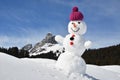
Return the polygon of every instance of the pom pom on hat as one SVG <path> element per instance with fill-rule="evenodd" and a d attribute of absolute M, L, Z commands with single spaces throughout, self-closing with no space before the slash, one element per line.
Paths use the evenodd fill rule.
<path fill-rule="evenodd" d="M 70 20 L 72 21 L 79 20 L 83 20 L 84 16 L 83 15 L 79 10 L 78 12 L 78 7 L 74 6 L 76 7 L 73 7 L 72 12 L 70 15 Z"/>

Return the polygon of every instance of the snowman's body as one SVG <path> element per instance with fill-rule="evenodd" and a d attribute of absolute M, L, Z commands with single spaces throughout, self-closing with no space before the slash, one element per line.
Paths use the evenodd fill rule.
<path fill-rule="evenodd" d="M 69 44 L 71 43 L 71 40 L 70 39 L 73 34 L 69 34 L 64 38 L 63 45 L 65 49 L 65 53 L 61 54 L 57 61 L 56 66 L 57 68 L 63 70 L 65 74 L 70 75 L 68 74 L 74 73 L 85 74 L 86 67 L 86 63 L 85 62 L 82 58 L 81 56 L 85 50 L 84 44 L 85 40 L 80 36 L 79 35 L 75 35 L 73 42 L 73 45 Z"/>
<path fill-rule="evenodd" d="M 57 70 L 58 69 L 60 69 L 64 71 L 67 75 L 72 74 L 85 74 L 86 68 L 86 64 L 84 60 L 81 58 L 83 57 L 81 57 L 85 50 L 86 49 L 90 48 L 91 44 L 91 41 L 87 41 L 82 37 L 83 33 L 84 35 L 87 29 L 85 22 L 82 21 L 83 17 L 83 16 L 79 11 L 78 13 L 78 9 L 79 8 L 75 7 L 73 8 L 73 12 L 70 17 L 71 20 L 68 25 L 68 30 L 69 34 L 64 38 L 62 36 L 58 35 L 55 38 L 55 39 L 58 43 L 63 44 L 63 45 L 65 49 L 65 53 L 61 54 L 58 59 L 56 63 Z"/>
<path fill-rule="evenodd" d="M 82 57 L 81 56 L 85 50 L 86 48 L 84 46 L 85 40 L 82 36 L 74 34 L 68 34 L 64 39 L 63 44 L 63 48 L 64 46 L 65 50 L 67 53 L 71 53 L 73 55 L 78 56 Z M 70 39 L 73 38 L 74 38 L 75 39 Z M 73 36 L 74 36 L 75 37 L 73 37 Z"/>

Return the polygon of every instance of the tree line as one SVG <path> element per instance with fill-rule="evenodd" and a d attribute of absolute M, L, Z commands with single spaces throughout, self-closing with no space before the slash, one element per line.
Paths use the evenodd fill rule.
<path fill-rule="evenodd" d="M 29 57 L 29 52 L 25 50 L 22 49 L 18 49 L 18 47 L 11 47 L 7 49 L 7 48 L 0 47 L 0 52 L 2 52 L 16 57 L 19 58 Z"/>
<path fill-rule="evenodd" d="M 120 65 L 120 44 L 118 45 L 112 46 L 104 48 L 94 49 L 92 49 L 86 50 L 82 57 L 84 58 L 87 64 L 103 65 Z"/>

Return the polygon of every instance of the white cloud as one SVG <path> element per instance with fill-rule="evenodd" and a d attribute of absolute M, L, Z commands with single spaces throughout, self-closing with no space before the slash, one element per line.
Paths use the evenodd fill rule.
<path fill-rule="evenodd" d="M 5 43 L 3 42 L 8 42 L 9 40 L 7 36 L 0 36 L 0 44 Z"/>
<path fill-rule="evenodd" d="M 106 47 L 114 45 L 120 44 L 120 36 L 118 35 L 111 35 L 111 37 L 109 36 L 105 37 L 107 36 L 101 36 L 97 35 L 99 36 L 95 35 L 97 36 L 93 35 L 95 36 L 92 35 L 90 37 L 89 35 L 89 39 L 86 35 L 87 38 L 93 42 L 92 48 L 99 48 Z"/>
<path fill-rule="evenodd" d="M 32 40 L 31 38 L 27 38 L 15 37 L 4 36 L 0 36 L 0 46 L 3 47 L 8 47 L 6 48 L 15 46 L 22 47 L 27 44 L 30 43 L 34 43 L 35 41 L 35 39 Z"/>
<path fill-rule="evenodd" d="M 0 35 L 0 47 L 12 47 L 13 46 L 22 47 L 27 44 L 29 43 L 34 44 L 41 40 L 46 33 L 43 32 L 41 33 L 42 32 L 36 29 L 26 28 L 19 27 L 15 29 L 17 31 L 15 32 L 20 32 L 20 34 L 17 33 L 13 35 L 8 35 L 10 36 L 6 35 Z"/>

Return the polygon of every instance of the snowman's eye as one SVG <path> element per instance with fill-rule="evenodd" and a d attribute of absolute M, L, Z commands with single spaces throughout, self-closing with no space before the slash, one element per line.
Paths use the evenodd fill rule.
<path fill-rule="evenodd" d="M 74 24 L 73 22 L 72 24 Z"/>
<path fill-rule="evenodd" d="M 79 25 L 81 22 L 78 22 Z"/>

